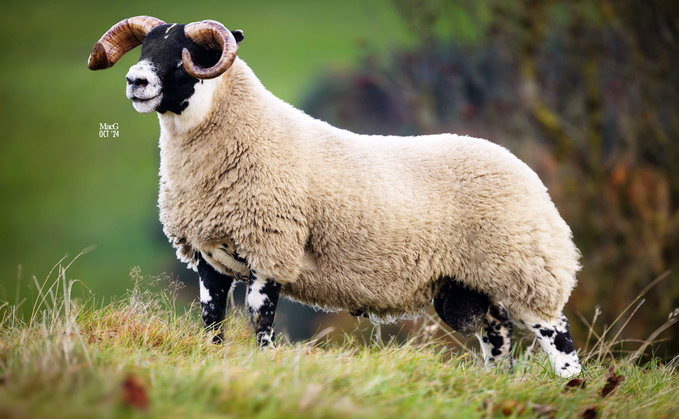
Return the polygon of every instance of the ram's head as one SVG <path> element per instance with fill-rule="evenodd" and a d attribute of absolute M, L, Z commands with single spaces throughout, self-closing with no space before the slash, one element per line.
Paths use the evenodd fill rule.
<path fill-rule="evenodd" d="M 137 64 L 132 66 L 126 76 L 127 87 L 126 91 L 127 97 L 133 101 L 133 106 L 138 112 L 145 113 L 156 111 L 161 113 L 170 112 L 180 114 L 188 105 L 188 101 L 195 91 L 195 86 L 200 80 L 215 78 L 227 71 L 235 59 L 238 46 L 244 37 L 242 31 L 229 31 L 217 21 L 208 20 L 186 24 L 167 24 L 161 20 L 146 16 L 138 16 L 123 20 L 109 29 L 94 46 L 87 65 L 92 71 L 111 67 L 126 53 L 138 45 L 142 45 L 141 56 Z"/>

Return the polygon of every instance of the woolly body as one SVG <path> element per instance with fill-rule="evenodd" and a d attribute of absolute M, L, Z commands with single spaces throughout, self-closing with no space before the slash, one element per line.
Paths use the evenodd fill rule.
<path fill-rule="evenodd" d="M 161 221 L 181 260 L 196 268 L 198 251 L 217 270 L 245 281 L 250 270 L 281 283 L 283 296 L 329 310 L 365 311 L 375 318 L 390 318 L 417 313 L 429 306 L 443 282 L 452 278 L 503 303 L 512 316 L 529 323 L 536 319 L 557 321 L 574 285 L 579 256 L 566 223 L 562 220 L 537 175 L 507 150 L 485 140 L 448 134 L 416 137 L 366 136 L 339 129 L 305 114 L 270 94 L 243 61 L 237 58 L 229 70 L 216 79 L 199 82 L 186 110 L 180 114 L 159 113 L 161 158 L 159 207 Z"/>

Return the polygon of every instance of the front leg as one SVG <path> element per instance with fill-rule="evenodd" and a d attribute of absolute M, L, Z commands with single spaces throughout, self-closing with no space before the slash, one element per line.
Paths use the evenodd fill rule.
<path fill-rule="evenodd" d="M 274 330 L 273 326 L 276 308 L 280 292 L 281 285 L 269 279 L 263 277 L 259 277 L 255 271 L 251 271 L 247 299 L 248 310 L 250 314 L 253 326 L 255 330 L 257 345 L 261 347 L 269 346 L 273 346 L 274 334 Z"/>
<path fill-rule="evenodd" d="M 198 262 L 197 269 L 199 276 L 199 282 L 201 309 L 201 315 L 205 329 L 209 332 L 213 332 L 220 327 L 225 317 L 227 300 L 227 295 L 232 285 L 233 281 L 232 277 L 219 272 L 213 267 L 198 253 Z M 222 341 L 222 330 L 213 338 L 214 343 L 218 343 Z"/>

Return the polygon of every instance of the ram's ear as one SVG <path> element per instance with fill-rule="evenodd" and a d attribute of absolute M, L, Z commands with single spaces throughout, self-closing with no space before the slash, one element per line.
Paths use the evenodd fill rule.
<path fill-rule="evenodd" d="M 231 31 L 236 41 L 237 45 L 241 45 L 240 44 L 244 38 L 244 35 L 242 30 L 233 30 L 235 31 Z"/>

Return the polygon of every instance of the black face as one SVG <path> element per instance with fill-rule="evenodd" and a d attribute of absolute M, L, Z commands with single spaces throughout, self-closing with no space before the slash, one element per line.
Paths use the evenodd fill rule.
<path fill-rule="evenodd" d="M 160 113 L 168 111 L 179 114 L 188 106 L 188 100 L 194 93 L 194 86 L 200 80 L 189 75 L 182 64 L 182 49 L 187 48 L 191 54 L 193 61 L 201 67 L 211 67 L 218 61 L 221 55 L 221 50 L 210 50 L 199 47 L 185 36 L 183 23 L 172 25 L 162 25 L 156 28 L 149 33 L 143 43 L 140 60 L 146 59 L 154 63 L 157 69 L 157 74 L 162 84 L 163 99 L 156 110 Z"/>
<path fill-rule="evenodd" d="M 196 45 L 184 35 L 184 24 L 165 24 L 157 27 L 148 33 L 142 45 L 141 56 L 137 66 L 132 67 L 127 77 L 128 89 L 132 96 L 133 102 L 137 96 L 146 99 L 145 91 L 149 91 L 159 89 L 161 95 L 159 104 L 153 109 L 145 110 L 150 111 L 154 110 L 160 113 L 171 112 L 179 114 L 188 106 L 190 97 L 194 94 L 195 86 L 200 80 L 191 76 L 187 73 L 182 63 L 182 49 L 188 48 L 194 63 L 202 67 L 211 67 L 218 61 L 221 55 L 221 50 L 209 50 Z M 139 67 L 144 61 L 152 65 L 132 71 L 135 67 Z M 153 90 L 154 80 L 158 85 Z M 143 74 L 153 71 L 155 77 L 151 74 Z"/>

